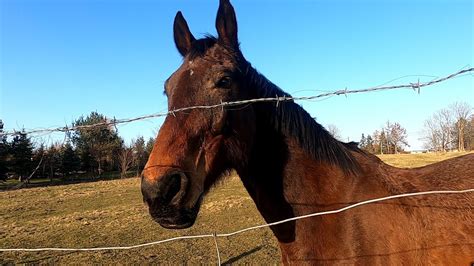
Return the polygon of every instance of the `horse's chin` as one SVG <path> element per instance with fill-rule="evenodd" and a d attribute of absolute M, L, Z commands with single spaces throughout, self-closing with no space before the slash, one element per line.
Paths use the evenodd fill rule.
<path fill-rule="evenodd" d="M 188 221 L 183 221 L 181 220 L 178 222 L 172 220 L 166 219 L 161 219 L 157 220 L 154 221 L 158 222 L 163 228 L 170 229 L 185 229 L 190 227 L 194 225 L 195 221 L 195 219 Z"/>
<path fill-rule="evenodd" d="M 200 208 L 202 197 L 202 195 L 192 209 L 183 209 L 171 208 L 167 209 L 164 213 L 162 212 L 155 212 L 150 209 L 150 214 L 155 222 L 159 223 L 163 228 L 170 229 L 183 229 L 188 228 L 194 225 Z"/>
<path fill-rule="evenodd" d="M 191 227 L 195 223 L 199 207 L 196 211 L 195 209 L 189 210 L 174 210 L 169 213 L 165 216 L 157 214 L 153 212 L 149 212 L 155 222 L 159 223 L 163 227 L 169 229 L 182 229 Z"/>

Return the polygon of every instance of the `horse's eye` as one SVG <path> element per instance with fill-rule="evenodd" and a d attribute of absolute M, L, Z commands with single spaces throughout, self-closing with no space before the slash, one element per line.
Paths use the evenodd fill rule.
<path fill-rule="evenodd" d="M 216 83 L 216 87 L 226 89 L 230 88 L 231 82 L 232 84 L 232 79 L 230 77 L 226 76 L 224 77 L 223 77 Z"/>

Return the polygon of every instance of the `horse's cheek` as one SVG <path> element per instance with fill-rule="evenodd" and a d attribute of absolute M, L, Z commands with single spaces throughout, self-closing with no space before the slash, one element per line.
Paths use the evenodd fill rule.
<path fill-rule="evenodd" d="M 224 135 L 220 135 L 215 137 L 206 145 L 205 150 L 205 170 L 207 174 L 211 171 L 215 161 L 217 158 L 224 139 Z"/>

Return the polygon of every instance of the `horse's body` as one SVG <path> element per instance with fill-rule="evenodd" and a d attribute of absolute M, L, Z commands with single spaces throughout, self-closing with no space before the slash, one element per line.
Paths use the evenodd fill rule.
<path fill-rule="evenodd" d="M 363 265 L 370 263 L 399 265 L 428 264 L 439 264 L 466 265 L 474 260 L 474 218 L 472 193 L 459 195 L 436 195 L 413 197 L 367 205 L 337 214 L 299 220 L 292 224 L 287 224 L 272 228 L 280 243 L 283 261 L 288 263 L 292 262 L 325 263 L 359 263 Z M 253 193 L 249 190 L 259 210 L 269 223 L 283 218 L 339 208 L 368 199 L 409 192 L 432 190 L 461 189 L 474 187 L 474 176 L 472 168 L 474 154 L 469 155 L 414 169 L 401 169 L 389 166 L 374 156 L 353 153 L 363 170 L 358 175 L 347 175 L 327 165 L 310 159 L 294 144 L 282 177 L 284 201 L 275 205 L 276 200 L 270 196 L 272 192 L 265 192 L 266 185 L 274 176 L 259 173 L 261 178 L 242 177 L 244 184 L 251 183 L 254 179 L 262 180 L 260 184 L 252 185 L 260 190 Z M 280 211 L 283 206 L 288 206 L 288 212 L 284 214 Z M 267 169 L 275 166 L 270 160 Z"/>
<path fill-rule="evenodd" d="M 167 116 L 143 173 L 142 192 L 152 217 L 165 228 L 186 228 L 194 224 L 203 196 L 220 177 L 231 169 L 236 170 L 261 214 L 268 223 L 300 215 L 343 207 L 363 200 L 403 193 L 432 190 L 465 189 L 474 187 L 474 154 L 415 169 L 399 169 L 386 165 L 377 158 L 358 149 L 355 144 L 338 142 L 302 108 L 294 102 L 269 103 L 264 102 L 232 108 L 196 109 Z M 474 260 L 473 194 L 429 195 L 387 201 L 358 207 L 342 213 L 303 219 L 270 227 L 280 243 L 283 263 L 333 264 L 338 263 L 418 264 L 439 263 L 466 264 Z M 208 37 L 196 40 L 190 32 L 187 24 L 179 11 L 175 19 L 174 34 L 176 46 L 184 58 L 183 64 L 164 84 L 170 110 L 188 106 L 215 104 L 221 102 L 288 95 L 261 75 L 245 60 L 238 46 L 235 12 L 227 0 L 221 0 L 216 21 L 218 38 Z"/>

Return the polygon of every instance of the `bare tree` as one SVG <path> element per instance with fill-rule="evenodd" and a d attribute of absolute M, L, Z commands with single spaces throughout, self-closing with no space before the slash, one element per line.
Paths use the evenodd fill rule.
<path fill-rule="evenodd" d="M 444 152 L 453 149 L 453 135 L 454 119 L 453 112 L 449 109 L 444 108 L 440 110 L 433 114 L 433 116 L 425 121 L 425 147 L 435 151 L 442 151 Z"/>
<path fill-rule="evenodd" d="M 387 124 L 388 128 L 387 127 L 388 134 L 390 141 L 390 143 L 393 147 L 393 152 L 396 154 L 400 151 L 398 150 L 403 148 L 403 146 L 408 146 L 406 129 L 401 126 L 398 122 L 396 122 L 392 124 L 389 123 Z"/>
<path fill-rule="evenodd" d="M 457 142 L 457 147 L 459 151 L 464 151 L 465 149 L 465 130 L 468 124 L 468 122 L 469 116 L 472 110 L 472 108 L 468 103 L 464 102 L 456 102 L 450 105 L 450 110 L 452 110 L 455 122 L 455 131 Z"/>
<path fill-rule="evenodd" d="M 381 154 L 388 153 L 387 142 L 385 131 L 382 129 L 381 131 L 375 130 L 372 135 L 372 138 L 374 142 L 374 151 L 379 154 Z"/>
<path fill-rule="evenodd" d="M 340 141 L 342 140 L 342 138 L 340 134 L 340 131 L 336 125 L 332 124 L 328 124 L 327 127 L 328 132 L 336 139 Z"/>
<path fill-rule="evenodd" d="M 425 135 L 423 139 L 425 140 L 424 144 L 424 148 L 428 149 L 426 150 L 438 151 L 442 150 L 441 139 L 441 132 L 438 125 L 435 120 L 434 116 L 433 116 L 424 121 L 424 135 Z"/>
<path fill-rule="evenodd" d="M 465 130 L 465 143 L 467 150 L 474 150 L 474 114 L 472 114 L 468 120 L 468 123 Z"/>
<path fill-rule="evenodd" d="M 121 178 L 125 178 L 126 176 L 127 171 L 131 168 L 133 161 L 133 151 L 132 149 L 127 147 L 123 147 L 119 153 L 118 157 L 119 165 L 120 170 Z"/>

